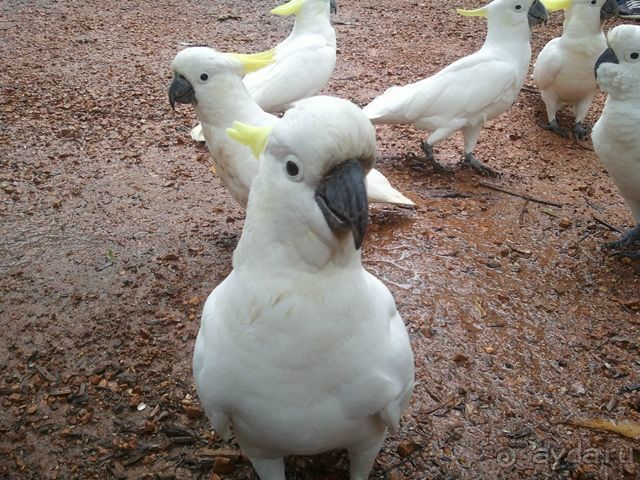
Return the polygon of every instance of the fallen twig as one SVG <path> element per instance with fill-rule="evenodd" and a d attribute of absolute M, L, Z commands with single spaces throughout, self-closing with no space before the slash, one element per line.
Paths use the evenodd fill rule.
<path fill-rule="evenodd" d="M 606 227 L 610 230 L 619 233 L 623 233 L 619 229 L 613 226 L 601 219 L 594 215 L 592 215 L 592 218 L 598 223 Z"/>
<path fill-rule="evenodd" d="M 479 185 L 486 188 L 497 191 L 524 199 L 533 202 L 546 205 L 554 206 L 558 208 L 562 208 L 562 204 L 542 199 L 539 199 L 528 195 L 510 191 L 485 182 L 479 182 Z"/>
<path fill-rule="evenodd" d="M 438 406 L 432 409 L 425 412 L 426 416 L 432 414 L 441 409 L 447 406 L 453 402 L 457 397 L 454 395 L 445 401 L 440 403 Z"/>

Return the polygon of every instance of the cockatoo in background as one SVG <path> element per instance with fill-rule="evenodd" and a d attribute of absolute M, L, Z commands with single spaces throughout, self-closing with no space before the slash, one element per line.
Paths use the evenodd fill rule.
<path fill-rule="evenodd" d="M 549 130 L 564 137 L 568 136 L 566 130 L 558 126 L 556 113 L 563 102 L 575 107 L 575 121 L 573 132 L 576 138 L 583 141 L 587 138 L 590 128 L 582 124 L 598 87 L 593 74 L 593 67 L 597 58 L 606 47 L 606 40 L 602 30 L 604 21 L 617 15 L 619 9 L 615 0 L 542 0 L 549 11 L 566 9 L 562 36 L 553 39 L 547 43 L 538 56 L 534 66 L 533 79 L 539 88 L 546 108 L 549 123 L 541 125 L 544 129 Z"/>
<path fill-rule="evenodd" d="M 606 245 L 610 248 L 630 250 L 635 245 L 640 246 L 640 137 L 639 133 L 640 117 L 640 26 L 632 25 L 620 25 L 611 30 L 607 36 L 609 48 L 598 58 L 595 68 L 598 83 L 608 96 L 601 116 L 593 128 L 592 139 L 595 151 L 616 184 L 620 192 L 631 209 L 636 224 L 635 228 L 625 233 L 621 240 Z M 640 249 L 624 255 L 640 259 Z"/>
<path fill-rule="evenodd" d="M 242 80 L 250 94 L 263 110 L 272 113 L 282 112 L 288 108 L 294 101 L 316 95 L 328 82 L 336 65 L 336 34 L 330 22 L 330 12 L 337 10 L 335 0 L 292 0 L 270 11 L 274 14 L 284 16 L 296 15 L 292 31 L 288 37 L 275 47 L 275 61 L 264 68 L 247 74 Z M 206 141 L 200 124 L 191 130 L 191 137 L 196 141 Z"/>
<path fill-rule="evenodd" d="M 464 161 L 480 173 L 491 174 L 497 173 L 476 159 L 473 152 L 484 123 L 506 111 L 512 105 L 524 83 L 531 57 L 530 28 L 545 21 L 547 17 L 545 7 L 537 0 L 494 0 L 484 7 L 474 10 L 457 10 L 462 15 L 487 17 L 488 27 L 486 39 L 481 49 L 473 54 L 458 60 L 431 77 L 410 85 L 390 88 L 363 109 L 374 124 L 408 123 L 421 130 L 434 131 L 421 145 L 427 160 L 439 171 L 444 171 L 443 167 L 436 162 L 433 155 L 433 145 L 461 129 L 465 142 Z"/>
<path fill-rule="evenodd" d="M 226 130 L 235 120 L 258 126 L 271 126 L 279 120 L 276 116 L 264 112 L 249 94 L 242 81 L 242 76 L 246 73 L 266 66 L 274 61 L 273 52 L 246 55 L 221 53 L 207 47 L 190 47 L 178 53 L 172 63 L 174 77 L 169 89 L 169 100 L 173 107 L 175 102 L 192 104 L 202 125 L 208 149 L 213 159 L 216 171 L 222 182 L 240 205 L 246 206 L 251 183 L 258 170 L 258 161 L 247 147 L 231 140 L 226 134 Z M 368 197 L 371 202 L 386 203 L 411 206 L 415 204 L 391 186 L 387 179 L 373 168 L 366 178 Z"/>
<path fill-rule="evenodd" d="M 351 480 L 366 480 L 388 429 L 395 433 L 414 388 L 414 364 L 408 334 L 389 289 L 362 267 L 360 247 L 366 230 L 368 216 L 364 177 L 375 162 L 375 130 L 359 108 L 345 100 L 328 97 L 315 97 L 297 102 L 272 128 L 235 123 L 229 134 L 259 154 L 266 144 L 250 194 L 243 232 L 233 258 L 233 272 L 207 297 L 192 360 L 199 399 L 216 432 L 227 437 L 231 425 L 237 441 L 262 480 L 285 480 L 284 456 L 314 454 L 341 447 L 349 451 Z"/>

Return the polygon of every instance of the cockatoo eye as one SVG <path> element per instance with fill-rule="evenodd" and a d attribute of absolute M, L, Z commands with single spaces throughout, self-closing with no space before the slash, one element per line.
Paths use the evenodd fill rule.
<path fill-rule="evenodd" d="M 208 80 L 208 74 L 204 73 L 203 72 L 200 76 L 200 80 L 203 81 L 203 82 Z"/>
<path fill-rule="evenodd" d="M 628 56 L 628 61 L 633 62 L 637 62 L 640 58 L 640 53 L 638 52 L 631 52 Z"/>
<path fill-rule="evenodd" d="M 518 11 L 522 10 L 522 5 L 518 4 L 517 3 L 514 7 L 515 10 Z"/>
<path fill-rule="evenodd" d="M 285 169 L 287 174 L 291 180 L 296 181 L 300 181 L 302 178 L 302 167 L 297 161 L 293 160 L 287 160 L 285 164 Z"/>
<path fill-rule="evenodd" d="M 595 6 L 597 4 L 597 0 L 591 0 L 591 5 Z"/>

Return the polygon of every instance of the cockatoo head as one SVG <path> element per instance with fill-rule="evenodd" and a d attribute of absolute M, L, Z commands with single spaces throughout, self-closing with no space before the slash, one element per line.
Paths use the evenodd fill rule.
<path fill-rule="evenodd" d="M 263 67 L 275 61 L 275 50 L 251 54 L 220 53 L 208 47 L 190 47 L 178 53 L 172 62 L 172 68 L 174 76 L 169 88 L 169 100 L 173 109 L 176 102 L 195 105 L 208 98 L 215 99 L 221 95 L 230 95 L 229 89 L 235 77 L 235 84 L 247 73 Z"/>
<path fill-rule="evenodd" d="M 626 96 L 630 95 L 640 99 L 640 26 L 634 25 L 619 25 L 611 30 L 607 36 L 608 49 L 601 54 L 595 65 L 595 74 L 600 87 L 606 92 L 613 96 L 622 94 Z"/>
<path fill-rule="evenodd" d="M 285 215 L 287 228 L 294 224 L 304 226 L 305 234 L 299 235 L 306 244 L 311 237 L 320 239 L 321 243 L 332 249 L 351 233 L 356 250 L 360 248 L 365 234 L 368 220 L 368 206 L 365 178 L 375 162 L 376 137 L 374 128 L 361 109 L 349 101 L 333 97 L 318 96 L 296 102 L 275 125 L 270 132 L 263 128 L 253 128 L 237 122 L 227 131 L 231 137 L 252 147 L 260 157 L 259 173 L 252 186 L 247 216 L 248 222 L 253 203 L 258 203 L 263 215 L 277 214 L 280 222 Z"/>
<path fill-rule="evenodd" d="M 618 3 L 614 0 L 541 0 L 548 11 L 567 10 L 572 14 L 576 14 L 585 19 L 592 17 L 599 18 L 601 21 L 618 16 L 619 10 Z"/>
<path fill-rule="evenodd" d="M 314 14 L 321 11 L 326 11 L 327 9 L 332 13 L 337 13 L 337 9 L 336 0 L 290 0 L 290 1 L 271 10 L 271 13 L 278 15 L 285 16 L 304 14 Z"/>
<path fill-rule="evenodd" d="M 458 13 L 465 16 L 481 16 L 486 17 L 495 24 L 499 24 L 509 26 L 517 26 L 526 23 L 531 26 L 546 22 L 547 18 L 547 13 L 543 4 L 538 0 L 494 0 L 484 7 L 472 10 L 457 9 Z"/>

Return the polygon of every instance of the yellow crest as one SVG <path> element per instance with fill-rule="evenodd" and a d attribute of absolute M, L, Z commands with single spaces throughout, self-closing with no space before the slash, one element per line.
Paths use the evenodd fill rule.
<path fill-rule="evenodd" d="M 566 10 L 572 5 L 572 0 L 541 0 L 541 2 L 549 12 L 550 11 Z"/>
<path fill-rule="evenodd" d="M 276 53 L 275 49 L 269 49 L 271 50 L 250 54 L 226 53 L 226 55 L 241 63 L 244 67 L 244 74 L 255 71 L 275 62 L 275 57 Z"/>
<path fill-rule="evenodd" d="M 232 126 L 226 130 L 227 135 L 234 140 L 249 147 L 252 151 L 255 157 L 258 159 L 265 149 L 269 136 L 273 128 L 272 126 L 258 127 L 235 121 Z"/>
<path fill-rule="evenodd" d="M 463 16 L 478 16 L 485 17 L 487 16 L 486 9 L 484 7 L 480 8 L 471 10 L 460 9 L 456 9 L 457 13 Z"/>
<path fill-rule="evenodd" d="M 302 7 L 306 0 L 290 0 L 290 1 L 282 5 L 271 10 L 270 13 L 283 16 L 289 16 L 298 13 Z"/>

